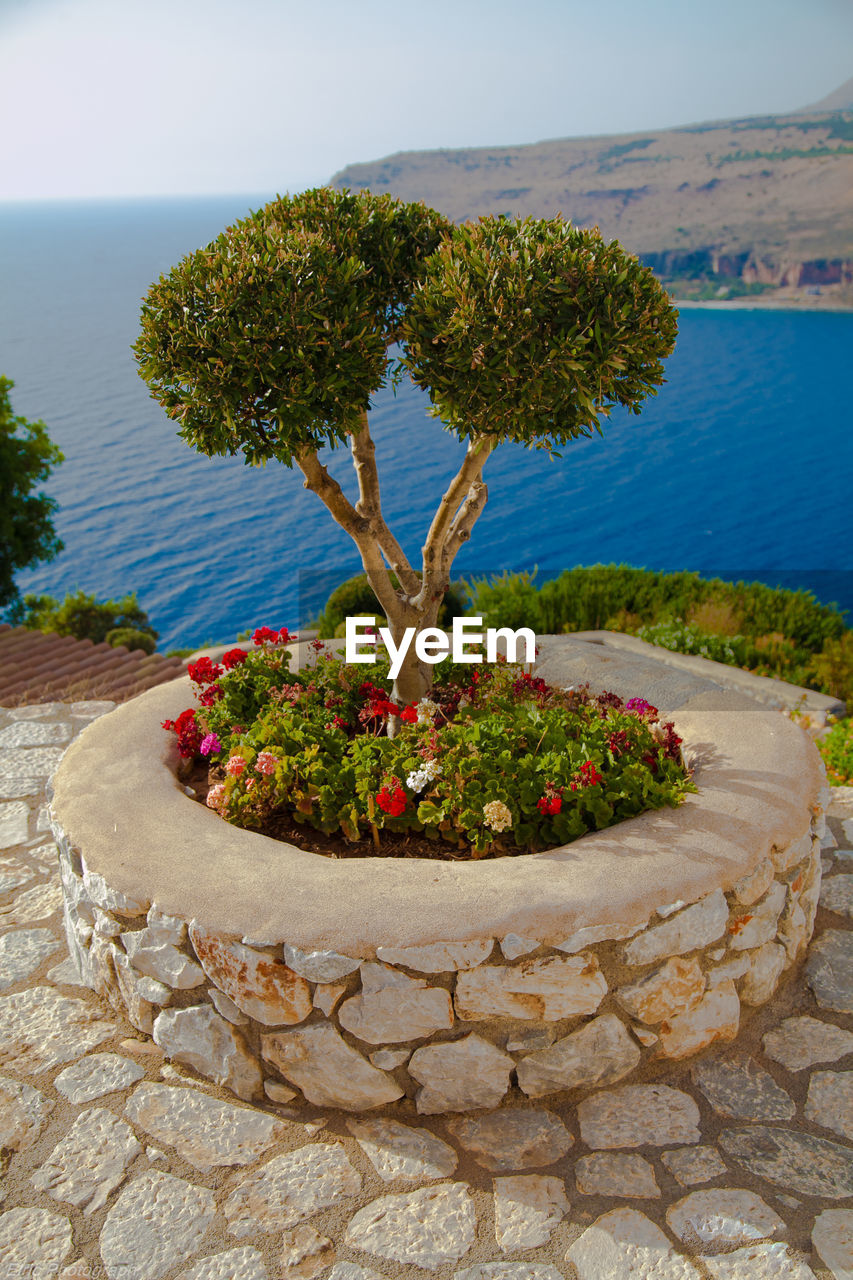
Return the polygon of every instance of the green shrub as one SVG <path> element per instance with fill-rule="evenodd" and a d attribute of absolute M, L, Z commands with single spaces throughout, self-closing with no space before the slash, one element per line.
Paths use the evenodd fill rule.
<path fill-rule="evenodd" d="M 833 726 L 825 736 L 817 740 L 817 745 L 826 767 L 827 778 L 831 785 L 853 785 L 853 718 L 848 717 Z"/>
<path fill-rule="evenodd" d="M 319 631 L 322 638 L 331 638 L 345 633 L 340 629 L 348 616 L 371 615 L 384 619 L 384 611 L 368 582 L 366 574 L 360 574 L 348 580 L 333 590 L 328 599 L 322 616 L 319 621 Z M 455 581 L 449 586 L 439 609 L 437 626 L 449 627 L 454 616 L 460 616 L 465 613 L 467 603 L 464 584 Z M 395 576 L 390 575 L 395 591 L 399 584 Z M 385 625 L 384 621 L 377 621 L 377 626 Z"/>
<path fill-rule="evenodd" d="M 156 642 L 154 636 L 147 632 L 128 627 L 119 627 L 108 632 L 105 637 L 106 643 L 113 647 L 123 646 L 130 650 L 142 650 L 149 655 L 155 652 Z"/>
<path fill-rule="evenodd" d="M 15 612 L 15 623 L 29 629 L 55 633 L 80 639 L 89 639 L 96 643 L 105 641 L 109 633 L 118 629 L 127 629 L 148 634 L 156 643 L 158 633 L 151 624 L 147 614 L 138 604 L 135 592 L 117 600 L 96 601 L 95 596 L 78 590 L 67 595 L 61 603 L 49 595 L 28 595 L 24 597 L 23 606 Z"/>

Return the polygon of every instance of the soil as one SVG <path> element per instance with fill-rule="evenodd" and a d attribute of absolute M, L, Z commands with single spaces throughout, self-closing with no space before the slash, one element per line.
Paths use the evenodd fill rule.
<path fill-rule="evenodd" d="M 272 815 L 264 826 L 246 828 L 273 839 L 293 845 L 300 849 L 332 858 L 394 857 L 442 860 L 467 860 L 522 855 L 536 850 L 515 848 L 495 849 L 489 854 L 478 854 L 468 845 L 457 846 L 441 839 L 414 832 L 394 832 L 386 829 L 377 833 L 378 847 L 370 837 L 353 843 L 338 833 L 326 834 L 306 824 L 297 823 L 290 814 L 279 812 Z M 206 762 L 200 761 L 187 768 L 186 764 L 180 771 L 181 781 L 192 790 L 196 801 L 204 806 L 209 789 L 222 777 L 215 777 Z"/>

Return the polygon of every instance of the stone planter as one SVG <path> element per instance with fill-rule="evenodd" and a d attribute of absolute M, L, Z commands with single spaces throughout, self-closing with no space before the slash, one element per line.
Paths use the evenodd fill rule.
<path fill-rule="evenodd" d="M 167 1052 L 245 1099 L 302 1102 L 360 1111 L 412 1097 L 419 1113 L 466 1112 L 566 1090 L 585 1091 L 636 1076 L 655 1063 L 680 1060 L 737 1035 L 744 1013 L 771 998 L 785 970 L 801 959 L 811 934 L 820 884 L 819 848 L 826 797 L 819 755 L 805 733 L 782 717 L 733 694 L 700 693 L 672 714 L 701 789 L 679 808 L 653 812 L 547 853 L 467 863 L 387 858 L 331 860 L 230 826 L 187 797 L 176 776 L 177 754 L 159 724 L 192 701 L 185 679 L 153 690 L 92 724 L 69 749 L 56 775 L 52 811 L 60 853 L 68 943 L 83 980 Z"/>

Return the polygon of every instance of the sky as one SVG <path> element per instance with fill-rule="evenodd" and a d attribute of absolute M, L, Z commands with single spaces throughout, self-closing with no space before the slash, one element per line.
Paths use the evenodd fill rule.
<path fill-rule="evenodd" d="M 826 96 L 853 73 L 853 0 L 557 0 L 139 0 L 0 0 L 0 120 L 3 138 L 0 201 L 285 192 L 323 183 L 348 164 L 409 150 L 529 143 L 551 138 L 628 132 L 797 109 Z"/>

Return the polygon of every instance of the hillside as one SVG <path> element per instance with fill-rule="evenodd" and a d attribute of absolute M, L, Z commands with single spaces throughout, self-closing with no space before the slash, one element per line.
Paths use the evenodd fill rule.
<path fill-rule="evenodd" d="M 788 115 L 725 121 L 646 133 L 546 141 L 534 145 L 401 153 L 373 162 L 350 165 L 330 180 L 333 187 L 366 188 L 411 200 L 425 200 L 459 222 L 487 214 L 563 216 L 582 226 L 598 224 L 607 239 L 616 238 L 650 264 L 680 297 L 736 297 L 755 293 L 812 304 L 853 305 L 853 110 L 806 110 Z M 850 86 L 842 86 L 831 99 L 847 100 Z"/>

